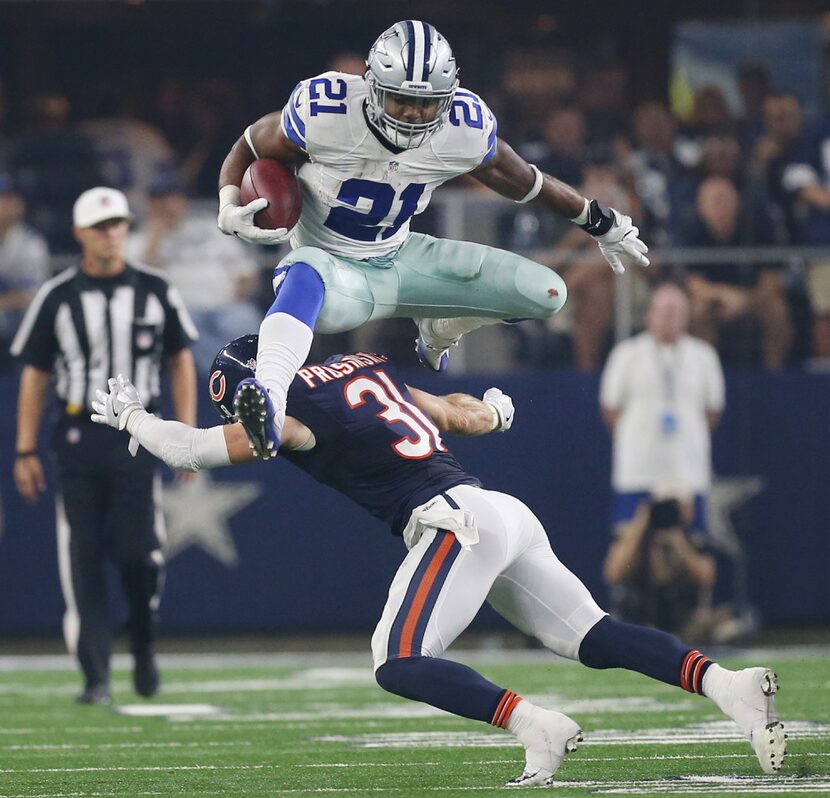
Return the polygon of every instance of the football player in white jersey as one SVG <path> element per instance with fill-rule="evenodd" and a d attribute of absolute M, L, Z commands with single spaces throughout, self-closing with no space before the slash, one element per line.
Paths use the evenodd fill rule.
<path fill-rule="evenodd" d="M 399 316 L 415 318 L 419 328 L 417 351 L 423 362 L 438 371 L 446 366 L 449 348 L 467 331 L 504 320 L 546 318 L 559 310 L 566 300 L 567 287 L 554 271 L 515 254 L 473 243 L 439 239 L 409 232 L 410 217 L 425 210 L 435 187 L 464 173 L 516 202 L 536 202 L 573 221 L 595 237 L 603 255 L 617 273 L 632 264 L 648 265 L 647 250 L 630 218 L 589 198 L 525 161 L 498 137 L 496 118 L 478 95 L 459 87 L 458 72 L 450 45 L 432 24 L 406 19 L 382 33 L 370 50 L 365 78 L 331 71 L 298 83 L 282 111 L 268 114 L 247 128 L 228 154 L 219 175 L 219 229 L 249 242 L 275 244 L 289 239 L 293 249 L 274 272 L 275 301 L 260 327 L 257 378 L 267 391 L 267 436 L 250 436 L 253 449 L 263 457 L 277 453 L 289 384 L 308 354 L 314 331 L 337 332 L 353 329 L 370 320 Z M 254 225 L 253 215 L 268 204 L 264 197 L 242 206 L 239 187 L 246 168 L 257 158 L 272 158 L 296 167 L 303 198 L 302 214 L 295 229 L 264 230 Z"/>

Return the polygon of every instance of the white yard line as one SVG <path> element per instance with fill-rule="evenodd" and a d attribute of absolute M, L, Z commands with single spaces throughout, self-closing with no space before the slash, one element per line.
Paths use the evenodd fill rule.
<path fill-rule="evenodd" d="M 0 750 L 7 751 L 59 751 L 82 750 L 153 749 L 159 748 L 164 749 L 171 748 L 186 749 L 240 747 L 250 746 L 254 744 L 249 741 L 226 741 L 186 742 L 164 741 L 165 742 L 128 743 L 74 744 L 70 743 L 58 744 L 30 744 L 0 745 Z"/>
<path fill-rule="evenodd" d="M 520 745 L 515 738 L 495 732 L 475 732 L 457 731 L 447 732 L 426 731 L 422 732 L 396 732 L 349 735 L 328 735 L 315 738 L 320 741 L 348 745 L 352 747 L 369 749 L 448 748 L 500 748 L 515 747 Z M 583 746 L 605 745 L 614 746 L 643 745 L 678 745 L 746 742 L 736 726 L 728 720 L 691 724 L 682 728 L 659 728 L 628 730 L 604 729 L 586 730 Z M 830 725 L 803 721 L 789 721 L 785 724 L 788 733 L 795 739 L 830 739 Z"/>
<path fill-rule="evenodd" d="M 371 671 L 371 655 L 368 651 L 368 635 L 366 650 L 344 651 L 311 650 L 306 652 L 188 653 L 159 655 L 161 667 L 194 670 L 218 669 L 231 667 L 296 668 L 339 666 L 364 667 Z M 822 644 L 718 649 L 716 653 L 722 657 L 746 660 L 771 660 L 788 661 L 806 659 L 824 659 L 830 657 L 830 645 Z M 451 649 L 449 656 L 457 661 L 486 664 L 518 664 L 549 663 L 555 660 L 563 661 L 550 652 L 542 650 L 497 649 L 493 650 Z M 77 672 L 77 665 L 70 655 L 2 655 L 0 659 L 0 672 L 30 671 L 58 671 Z M 113 668 L 126 670 L 132 667 L 132 658 L 126 654 L 118 654 L 113 657 Z"/>

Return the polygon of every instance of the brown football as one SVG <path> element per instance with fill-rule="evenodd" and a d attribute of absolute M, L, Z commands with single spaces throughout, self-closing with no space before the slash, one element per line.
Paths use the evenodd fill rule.
<path fill-rule="evenodd" d="M 258 198 L 266 198 L 270 204 L 254 216 L 254 224 L 263 229 L 293 228 L 299 219 L 302 207 L 302 200 L 299 183 L 293 169 L 280 161 L 264 158 L 260 158 L 252 163 L 245 172 L 240 188 L 242 203 L 246 204 Z"/>

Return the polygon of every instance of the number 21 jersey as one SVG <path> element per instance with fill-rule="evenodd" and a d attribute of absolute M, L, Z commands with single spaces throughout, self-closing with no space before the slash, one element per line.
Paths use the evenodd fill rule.
<path fill-rule="evenodd" d="M 281 114 L 282 131 L 310 157 L 298 172 L 303 198 L 303 211 L 292 238 L 292 246 L 317 246 L 332 254 L 361 259 L 386 255 L 398 248 L 409 234 L 410 218 L 426 209 L 434 189 L 451 178 L 467 173 L 494 156 L 497 144 L 497 123 L 491 111 L 475 93 L 458 88 L 445 124 L 419 147 L 403 150 L 393 147 L 370 122 L 366 112 L 367 86 L 363 77 L 335 72 L 328 72 L 297 84 Z"/>

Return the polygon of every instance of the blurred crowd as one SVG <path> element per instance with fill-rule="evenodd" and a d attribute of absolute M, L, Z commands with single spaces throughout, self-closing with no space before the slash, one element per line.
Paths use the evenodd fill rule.
<path fill-rule="evenodd" d="M 830 255 L 779 251 L 784 246 L 830 247 L 830 121 L 805 112 L 799 97 L 779 90 L 763 62 L 745 63 L 736 74 L 743 108 L 735 111 L 715 85 L 698 87 L 684 117 L 660 99 L 636 102 L 627 66 L 617 61 L 594 63 L 590 70 L 578 70 L 566 52 L 526 49 L 505 55 L 498 78 L 479 86 L 473 74 L 464 74 L 469 87 L 481 93 L 498 118 L 500 136 L 541 169 L 633 217 L 654 254 L 652 269 L 626 278 L 634 331 L 642 329 L 649 296 L 655 283 L 669 279 L 684 287 L 690 300 L 692 333 L 716 345 L 726 365 L 762 366 L 769 369 L 830 363 Z M 196 359 L 209 362 L 215 344 L 257 324 L 260 308 L 267 305 L 274 254 L 223 237 L 215 228 L 213 200 L 220 163 L 241 132 L 255 117 L 280 107 L 284 98 L 276 95 L 265 108 L 247 88 L 219 78 L 192 80 L 171 76 L 139 83 L 103 81 L 76 98 L 50 91 L 30 96 L 14 130 L 6 119 L 0 88 L 0 338 L 7 342 L 37 285 L 66 264 L 77 250 L 71 227 L 71 205 L 82 190 L 99 184 L 124 190 L 136 215 L 130 258 L 167 270 L 202 329 L 204 344 Z M 512 364 L 533 367 L 565 365 L 598 371 L 613 343 L 617 281 L 583 231 L 533 207 L 504 204 L 496 219 L 495 243 L 543 262 L 562 273 L 570 289 L 567 309 L 550 323 L 530 322 L 504 329 Z M 360 332 L 360 346 L 373 334 L 411 358 L 412 326 L 388 322 L 373 333 Z M 363 56 L 345 52 L 320 67 L 362 74 Z M 437 229 L 434 214 L 424 214 L 412 227 L 429 232 Z M 460 181 L 459 189 L 483 190 L 471 181 Z"/>

